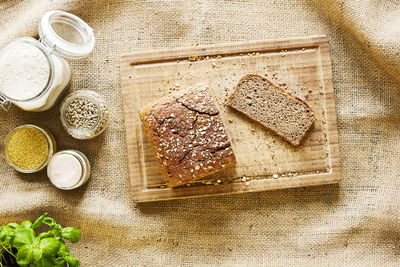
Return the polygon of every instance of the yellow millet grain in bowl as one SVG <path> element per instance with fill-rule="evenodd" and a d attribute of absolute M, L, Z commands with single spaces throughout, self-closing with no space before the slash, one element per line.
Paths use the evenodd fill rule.
<path fill-rule="evenodd" d="M 44 134 L 39 130 L 35 128 L 29 127 L 24 127 L 15 130 L 11 135 L 8 141 L 6 148 L 6 152 L 10 161 L 17 167 L 24 170 L 33 170 L 38 168 L 42 166 L 45 162 L 48 156 L 49 151 L 49 147 L 48 142 Z"/>

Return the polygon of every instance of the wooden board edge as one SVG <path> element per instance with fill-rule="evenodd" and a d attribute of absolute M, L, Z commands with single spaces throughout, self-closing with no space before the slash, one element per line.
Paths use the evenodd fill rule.
<path fill-rule="evenodd" d="M 120 60 L 120 70 L 121 92 L 123 104 L 122 111 L 124 117 L 125 139 L 125 143 L 127 147 L 128 161 L 127 159 L 128 165 L 128 175 L 129 179 L 130 189 L 131 196 L 134 196 L 141 192 L 142 185 L 141 180 L 135 177 L 136 174 L 132 172 L 131 168 L 131 164 L 135 163 L 135 159 L 133 156 L 134 153 L 138 153 L 130 146 L 129 147 L 128 139 L 133 138 L 131 139 L 136 139 L 136 133 L 129 131 L 128 126 L 129 117 L 130 111 L 127 111 L 127 101 L 126 96 L 127 98 L 128 93 L 122 83 L 129 83 L 131 88 L 133 80 L 130 77 L 133 68 L 129 64 L 125 64 L 121 55 Z M 139 168 L 141 166 L 136 166 Z M 140 163 L 137 164 L 140 165 Z"/>
<path fill-rule="evenodd" d="M 325 88 L 324 87 L 325 93 L 324 98 L 326 110 L 325 109 L 326 113 L 331 114 L 327 118 L 327 130 L 330 134 L 327 135 L 329 148 L 330 150 L 331 168 L 336 167 L 336 174 L 339 181 L 343 180 L 342 179 L 342 175 L 340 154 L 339 141 L 339 135 L 337 121 L 336 96 L 334 89 L 332 68 L 331 51 L 329 41 L 328 39 L 325 40 L 327 41 L 319 46 L 319 51 L 321 59 L 320 61 L 323 66 L 320 67 L 326 69 L 321 70 L 322 74 L 322 78 Z M 326 99 L 328 95 L 333 95 L 329 105 L 326 104 L 327 99 Z"/>
<path fill-rule="evenodd" d="M 230 43 L 224 43 L 209 45 L 186 47 L 179 47 L 167 49 L 151 50 L 131 53 L 121 55 L 121 62 L 127 63 L 130 65 L 142 64 L 163 61 L 169 61 L 181 59 L 187 59 L 190 55 L 205 56 L 230 55 L 235 54 L 253 52 L 268 52 L 289 49 L 314 47 L 318 44 L 323 43 L 328 41 L 328 37 L 325 35 L 313 35 L 315 36 L 301 37 L 296 37 L 280 39 L 275 39 Z"/>
<path fill-rule="evenodd" d="M 167 188 L 159 190 L 169 190 L 163 195 L 156 195 L 149 191 L 143 191 L 133 196 L 134 203 L 142 203 L 160 201 L 179 199 L 194 198 L 216 196 L 259 192 L 295 188 L 333 184 L 337 184 L 341 181 L 340 176 L 340 170 L 333 168 L 331 172 L 326 174 L 320 175 L 314 179 L 309 177 L 310 175 L 299 176 L 295 178 L 274 179 L 262 180 L 251 180 L 249 186 L 242 182 L 219 185 L 209 185 L 211 190 L 207 190 L 207 192 L 201 192 L 201 187 L 198 191 L 193 191 L 194 187 L 182 187 L 174 189 Z M 175 189 L 177 193 L 168 194 Z M 311 178 L 312 183 L 309 182 Z"/>

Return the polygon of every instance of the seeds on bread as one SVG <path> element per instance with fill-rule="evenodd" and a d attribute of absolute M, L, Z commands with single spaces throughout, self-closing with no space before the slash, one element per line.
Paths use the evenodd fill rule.
<path fill-rule="evenodd" d="M 146 106 L 139 110 L 139 114 L 144 126 L 148 140 L 152 148 L 161 171 L 169 187 L 173 187 L 194 181 L 230 166 L 236 163 L 236 159 L 232 149 L 231 144 L 226 132 L 218 109 L 212 97 L 207 89 L 201 89 L 176 93 L 162 98 L 157 101 Z"/>

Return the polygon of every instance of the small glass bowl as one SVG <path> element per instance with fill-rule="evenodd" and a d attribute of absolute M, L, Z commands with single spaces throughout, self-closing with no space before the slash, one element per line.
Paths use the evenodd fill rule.
<path fill-rule="evenodd" d="M 52 159 L 56 159 L 58 155 L 66 154 L 72 156 L 78 160 L 81 166 L 82 171 L 79 180 L 74 184 L 69 185 L 71 186 L 65 186 L 57 184 L 57 183 L 52 176 L 51 178 L 51 176 L 49 168 L 52 163 L 50 159 L 49 167 L 47 169 L 47 174 L 50 180 L 54 186 L 60 189 L 65 190 L 70 190 L 75 189 L 81 186 L 87 182 L 91 174 L 91 166 L 89 161 L 87 157 L 81 152 L 77 150 L 69 149 L 67 150 L 60 151 L 53 155 Z"/>
<path fill-rule="evenodd" d="M 17 171 L 23 173 L 34 173 L 39 171 L 46 167 L 54 153 L 56 152 L 56 143 L 54 138 L 52 134 L 49 132 L 38 126 L 30 124 L 24 124 L 13 129 L 7 136 L 5 140 L 5 144 L 4 146 L 5 152 L 5 156 L 7 163 Z M 35 169 L 22 169 L 15 164 L 9 157 L 8 153 L 8 149 L 9 143 L 14 133 L 21 129 L 25 129 L 23 128 L 32 128 L 37 130 L 43 134 L 47 142 L 48 148 L 48 152 L 46 160 L 39 167 Z"/>
<path fill-rule="evenodd" d="M 69 134 L 73 137 L 77 139 L 91 139 L 101 134 L 106 128 L 108 121 L 108 113 L 107 104 L 105 100 L 101 95 L 96 92 L 89 90 L 79 90 L 73 93 L 72 93 L 65 98 L 61 105 L 60 110 L 60 118 L 64 127 Z M 80 98 L 85 98 L 92 102 L 96 105 L 98 112 L 98 117 L 96 123 L 92 127 L 85 129 L 79 129 L 73 126 L 68 122 L 66 114 L 68 106 L 72 103 L 70 102 Z"/>

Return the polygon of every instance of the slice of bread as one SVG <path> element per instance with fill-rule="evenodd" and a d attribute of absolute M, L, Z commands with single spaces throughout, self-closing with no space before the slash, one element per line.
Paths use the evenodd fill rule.
<path fill-rule="evenodd" d="M 301 99 L 290 94 L 281 88 L 277 87 L 268 80 L 260 76 L 252 74 L 247 74 L 240 80 L 227 100 L 227 105 L 238 111 L 279 135 L 294 146 L 298 146 L 308 130 L 309 130 L 315 120 L 313 111 L 309 105 Z"/>

